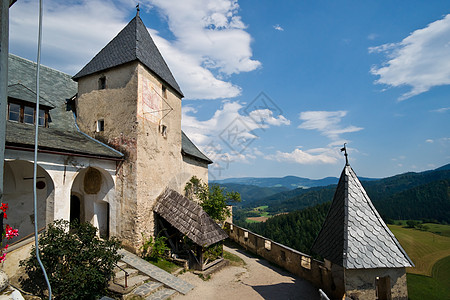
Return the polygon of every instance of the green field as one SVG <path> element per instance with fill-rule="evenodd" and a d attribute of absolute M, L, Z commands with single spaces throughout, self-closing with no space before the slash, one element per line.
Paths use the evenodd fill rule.
<path fill-rule="evenodd" d="M 407 269 L 407 272 L 421 275 L 432 276 L 432 269 L 434 264 L 440 260 L 450 255 L 450 237 L 440 235 L 425 231 L 402 227 L 398 225 L 389 225 L 389 227 L 399 241 L 402 246 L 408 254 L 415 264 L 415 268 L 411 268 Z M 450 225 L 440 225 L 443 226 L 447 226 L 450 230 Z"/>
<path fill-rule="evenodd" d="M 434 299 L 439 300 L 443 299 L 446 300 L 450 300 L 450 256 L 445 258 L 438 261 L 433 267 L 433 276 L 431 277 L 415 274 L 407 274 L 408 290 L 409 295 L 409 299 L 413 300 L 430 299 L 430 300 Z"/>
<path fill-rule="evenodd" d="M 258 223 L 263 222 L 268 218 L 272 216 L 267 212 L 265 210 L 269 207 L 266 205 L 264 206 L 260 206 L 255 208 L 250 212 L 253 213 L 254 217 L 249 217 L 245 219 L 246 223 Z"/>
<path fill-rule="evenodd" d="M 450 230 L 450 225 L 425 224 L 430 227 L 429 231 L 440 232 L 442 236 L 435 233 L 402 227 L 398 225 L 388 225 L 414 263 L 416 267 L 412 268 L 407 268 L 408 293 L 411 300 L 427 299 L 445 299 L 450 300 L 450 237 L 443 235 Z M 437 225 L 432 227 L 431 225 Z"/>

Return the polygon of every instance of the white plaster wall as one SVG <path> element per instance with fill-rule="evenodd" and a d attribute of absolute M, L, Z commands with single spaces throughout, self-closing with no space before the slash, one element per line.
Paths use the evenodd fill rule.
<path fill-rule="evenodd" d="M 38 156 L 38 164 L 49 177 L 53 183 L 53 191 L 49 191 L 47 186 L 45 193 L 49 194 L 54 201 L 49 201 L 52 203 L 47 203 L 46 219 L 46 223 L 59 219 L 69 220 L 70 216 L 70 199 L 74 182 L 80 172 L 91 166 L 100 170 L 105 179 L 105 184 L 109 185 L 109 188 L 105 186 L 99 193 L 102 197 L 101 200 L 109 202 L 110 208 L 110 221 L 109 226 L 111 235 L 117 235 L 117 225 L 120 214 L 120 207 L 116 200 L 114 195 L 115 191 L 110 187 L 115 185 L 116 162 L 108 160 L 52 154 L 40 153 Z M 34 160 L 33 152 L 6 149 L 5 154 L 5 161 L 19 160 L 31 162 Z M 16 187 L 20 185 L 16 176 L 15 181 Z M 106 213 L 102 212 L 100 218 L 103 218 Z M 78 188 L 75 184 L 74 190 L 76 193 Z M 32 185 L 26 188 L 31 189 Z"/>
<path fill-rule="evenodd" d="M 5 186 L 3 202 L 9 204 L 9 209 L 7 212 L 8 219 L 4 219 L 4 223 L 8 224 L 14 228 L 19 230 L 19 236 L 10 240 L 9 243 L 12 243 L 26 236 L 33 234 L 34 230 L 34 210 L 33 179 L 33 164 L 27 161 L 19 160 L 7 160 L 5 163 Z M 43 169 L 39 167 L 37 173 L 38 181 L 45 181 L 45 188 L 41 189 L 37 189 L 38 219 L 38 228 L 40 229 L 46 226 L 47 207 L 47 203 L 53 201 L 53 194 L 54 186 L 50 175 Z"/>

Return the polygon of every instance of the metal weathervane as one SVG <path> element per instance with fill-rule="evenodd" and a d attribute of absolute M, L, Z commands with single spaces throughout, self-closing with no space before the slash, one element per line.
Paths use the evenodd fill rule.
<path fill-rule="evenodd" d="M 339 150 L 342 152 L 344 152 L 344 155 L 346 160 L 346 164 L 348 167 L 349 163 L 348 160 L 348 156 L 346 147 L 346 143 L 344 143 L 344 147 Z"/>

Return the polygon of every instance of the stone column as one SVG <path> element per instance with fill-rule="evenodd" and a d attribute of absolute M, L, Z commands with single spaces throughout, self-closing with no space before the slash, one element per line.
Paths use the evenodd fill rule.
<path fill-rule="evenodd" d="M 7 101 L 8 72 L 8 53 L 9 31 L 9 8 L 10 0 L 1 0 L 0 9 L 0 202 L 2 201 L 3 195 L 3 184 L 4 162 L 5 141 L 6 125 Z"/>

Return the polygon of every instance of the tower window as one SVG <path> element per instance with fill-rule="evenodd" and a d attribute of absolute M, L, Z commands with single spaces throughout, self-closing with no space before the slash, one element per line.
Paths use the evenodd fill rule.
<path fill-rule="evenodd" d="M 167 89 L 163 84 L 162 89 L 162 96 L 165 98 L 167 98 Z"/>
<path fill-rule="evenodd" d="M 99 78 L 99 89 L 106 89 L 106 78 L 107 77 L 103 76 Z"/>
<path fill-rule="evenodd" d="M 162 136 L 166 138 L 167 136 L 167 126 L 165 125 L 160 125 L 160 131 Z"/>
<path fill-rule="evenodd" d="M 97 125 L 96 132 L 103 132 L 104 130 L 104 121 L 105 120 L 101 119 L 97 121 Z"/>

